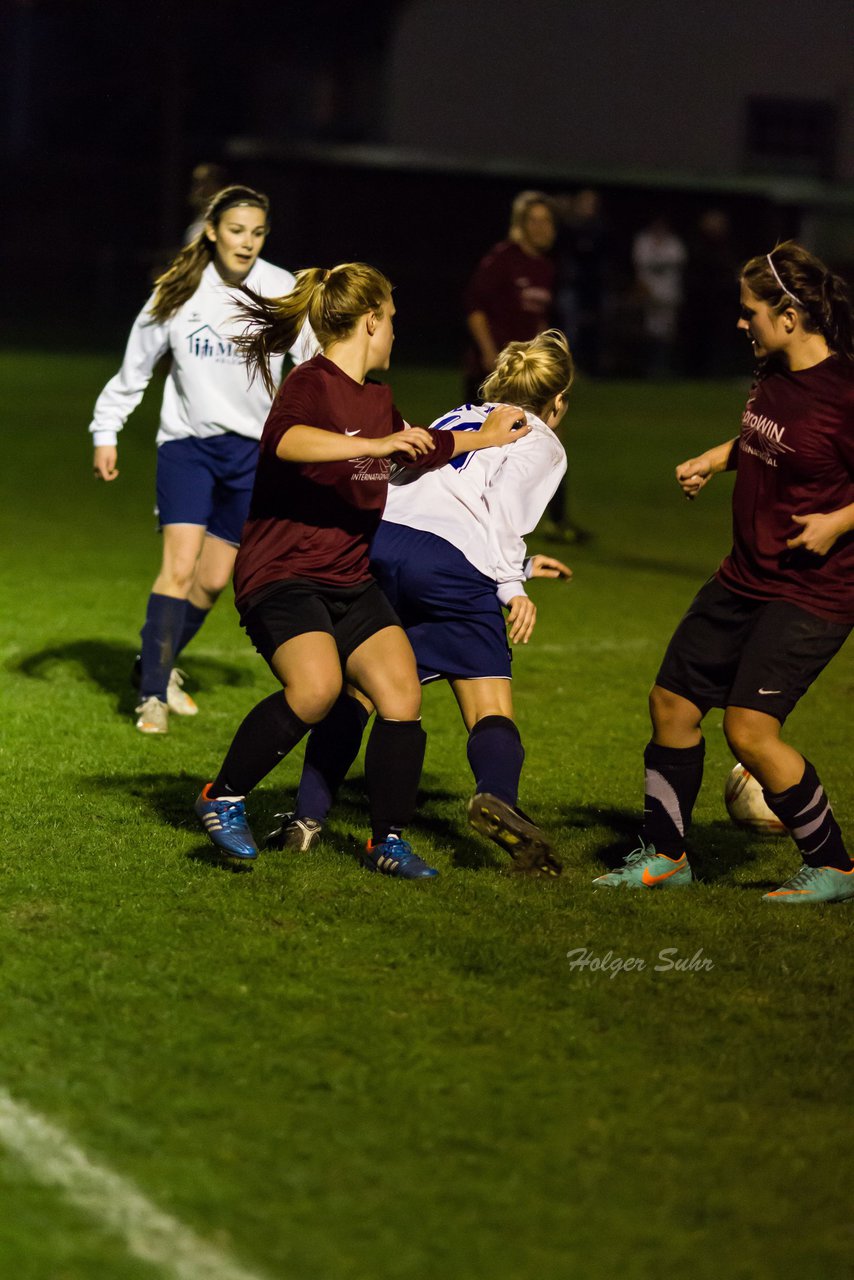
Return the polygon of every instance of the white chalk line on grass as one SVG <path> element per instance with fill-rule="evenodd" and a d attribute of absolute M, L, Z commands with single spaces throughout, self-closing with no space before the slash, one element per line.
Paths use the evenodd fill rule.
<path fill-rule="evenodd" d="M 171 1216 L 161 1211 L 126 1179 L 93 1161 L 59 1128 L 11 1097 L 7 1091 L 0 1087 L 0 1143 L 17 1155 L 40 1183 L 61 1188 L 68 1200 L 107 1230 L 120 1236 L 133 1256 L 160 1267 L 178 1280 L 264 1280 L 260 1274 L 246 1270 Z"/>

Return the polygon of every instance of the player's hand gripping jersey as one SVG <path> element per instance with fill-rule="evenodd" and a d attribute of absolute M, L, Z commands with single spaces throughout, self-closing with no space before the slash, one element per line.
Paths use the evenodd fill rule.
<path fill-rule="evenodd" d="M 508 448 L 484 450 L 460 455 L 438 469 L 418 474 L 411 484 L 412 472 L 393 474 L 383 518 L 388 521 L 435 534 L 459 549 L 468 561 L 497 584 L 499 600 L 504 604 L 524 592 L 526 550 L 524 536 L 534 530 L 566 470 L 566 454 L 554 431 L 529 411 L 526 416 L 532 432 Z M 478 430 L 496 404 L 464 405 L 437 419 L 431 426 L 437 430 Z"/>

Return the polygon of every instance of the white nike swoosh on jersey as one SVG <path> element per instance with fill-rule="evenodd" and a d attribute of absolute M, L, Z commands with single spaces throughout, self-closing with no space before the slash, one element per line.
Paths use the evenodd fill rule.
<path fill-rule="evenodd" d="M 359 434 L 360 429 L 350 430 L 345 430 L 344 434 L 348 436 L 354 436 Z"/>
<path fill-rule="evenodd" d="M 757 691 L 761 695 L 770 695 L 777 694 L 781 693 L 781 690 L 770 690 L 761 688 Z"/>

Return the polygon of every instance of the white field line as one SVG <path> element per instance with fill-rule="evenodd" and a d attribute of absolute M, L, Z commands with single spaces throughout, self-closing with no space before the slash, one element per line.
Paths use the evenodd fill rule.
<path fill-rule="evenodd" d="M 108 1231 L 122 1237 L 131 1255 L 157 1266 L 178 1280 L 264 1280 L 260 1275 L 246 1270 L 167 1213 L 162 1212 L 128 1181 L 108 1169 L 94 1164 L 62 1131 L 14 1099 L 0 1087 L 0 1143 L 18 1156 L 40 1183 L 61 1188 L 68 1200 Z"/>

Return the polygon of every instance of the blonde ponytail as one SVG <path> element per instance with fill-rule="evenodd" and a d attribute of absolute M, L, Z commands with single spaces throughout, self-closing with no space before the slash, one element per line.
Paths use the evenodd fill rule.
<path fill-rule="evenodd" d="M 352 332 L 359 318 L 369 313 L 382 314 L 383 305 L 391 299 L 392 285 L 382 273 L 364 263 L 340 264 L 332 269 L 308 268 L 297 272 L 295 286 L 291 293 L 280 298 L 263 298 L 244 287 L 241 292 L 246 300 L 239 303 L 238 312 L 248 323 L 245 332 L 236 338 L 236 345 L 252 370 L 260 375 L 265 386 L 271 393 L 275 390 L 270 367 L 272 355 L 286 353 L 293 345 L 305 320 L 309 322 L 323 351 Z"/>

